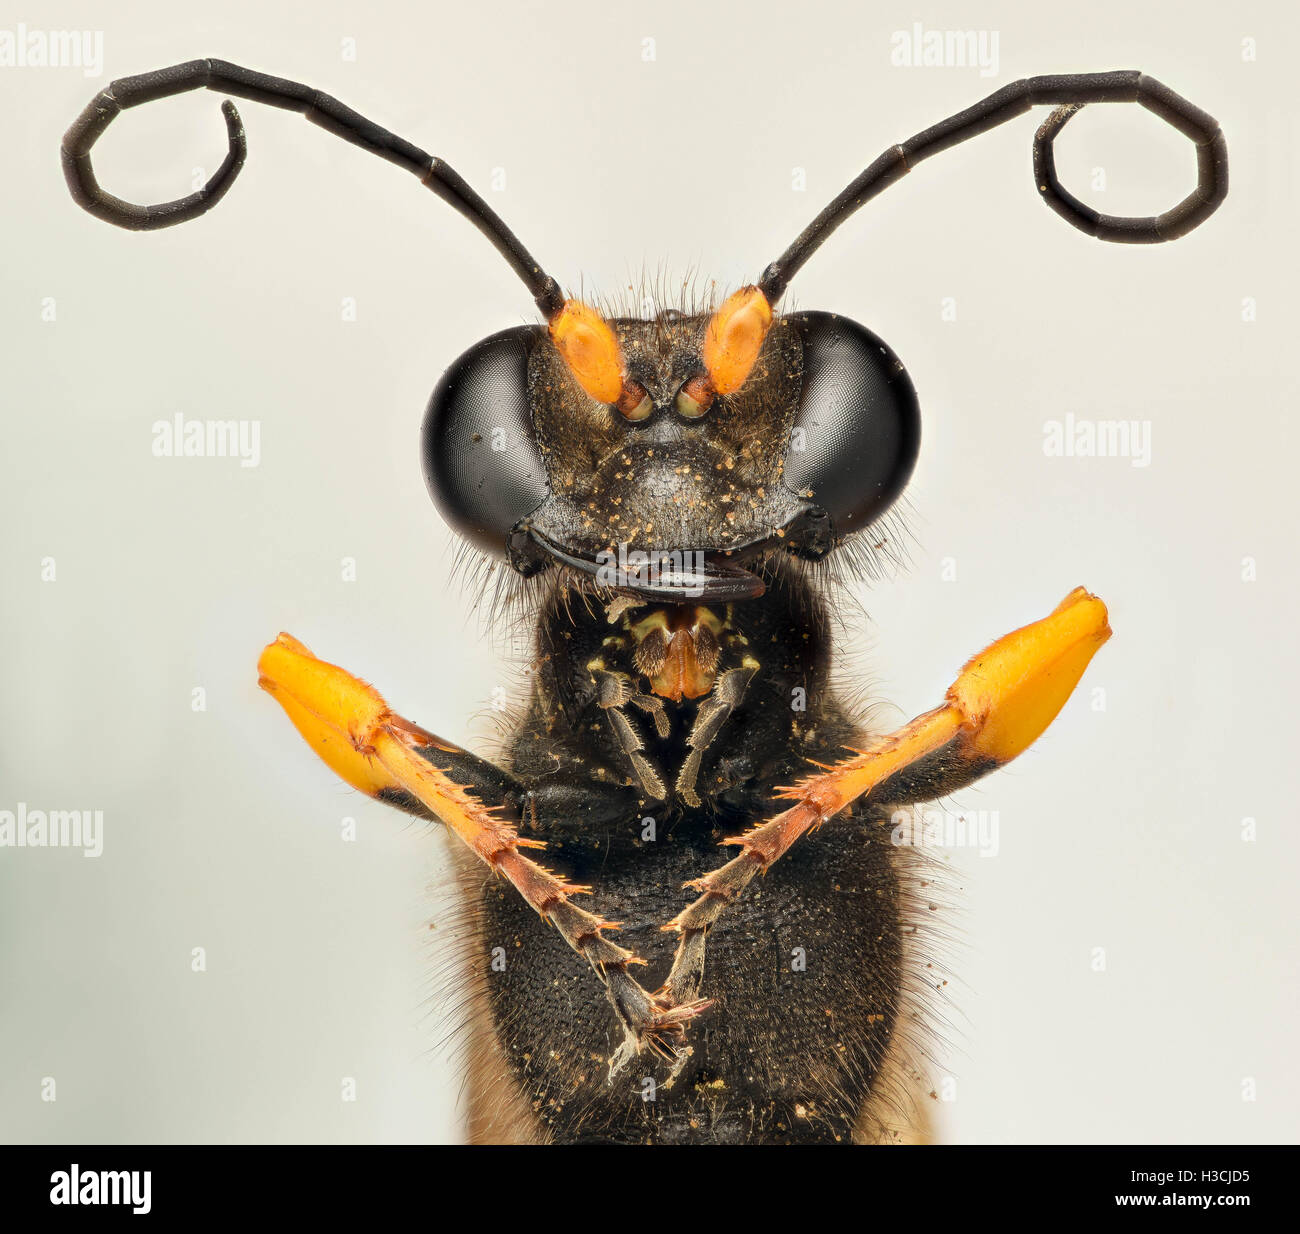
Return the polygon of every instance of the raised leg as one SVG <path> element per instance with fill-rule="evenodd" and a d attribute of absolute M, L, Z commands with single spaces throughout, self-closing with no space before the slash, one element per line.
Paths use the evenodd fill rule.
<path fill-rule="evenodd" d="M 700 891 L 700 896 L 663 929 L 681 934 L 670 975 L 659 994 L 668 1001 L 694 1002 L 702 984 L 706 934 L 730 902 L 740 895 L 756 873 L 764 872 L 801 837 L 858 800 L 884 805 L 928 800 L 957 790 L 1016 757 L 1044 732 L 1069 697 L 1095 652 L 1111 636 L 1105 606 L 1100 600 L 1078 587 L 1048 617 L 1001 638 L 967 663 L 947 693 L 945 703 L 844 761 L 777 793 L 794 805 L 744 834 L 722 842 L 742 849 L 736 858 L 687 886 Z"/>
<path fill-rule="evenodd" d="M 670 1004 L 644 990 L 630 974 L 629 967 L 644 961 L 605 937 L 604 931 L 618 927 L 576 906 L 570 898 L 591 889 L 567 883 L 519 851 L 546 847 L 541 841 L 522 838 L 499 813 L 506 801 L 523 793 L 511 776 L 393 713 L 376 690 L 335 665 L 321 661 L 290 635 L 282 634 L 259 657 L 259 684 L 279 702 L 299 732 L 325 763 L 349 784 L 372 796 L 444 823 L 496 873 L 507 880 L 545 921 L 549 921 L 601 979 L 626 1036 L 616 1058 L 623 1061 L 647 1045 L 665 1058 L 675 1058 L 684 1025 L 708 1004 Z"/>

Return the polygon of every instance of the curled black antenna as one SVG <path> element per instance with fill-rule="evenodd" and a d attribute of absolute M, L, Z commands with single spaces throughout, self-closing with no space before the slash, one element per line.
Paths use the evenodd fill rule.
<path fill-rule="evenodd" d="M 771 304 L 784 292 L 790 280 L 821 245 L 851 215 L 922 160 L 980 134 L 1042 104 L 1060 104 L 1039 129 L 1034 140 L 1034 173 L 1038 190 L 1048 205 L 1074 226 L 1097 238 L 1113 242 L 1153 243 L 1176 239 L 1196 227 L 1218 208 L 1228 192 L 1227 145 L 1216 121 L 1160 82 L 1135 70 L 1030 78 L 1015 82 L 887 151 L 855 178 L 765 271 L 758 285 Z M 1052 146 L 1063 125 L 1084 105 L 1096 102 L 1138 102 L 1189 138 L 1197 146 L 1197 187 L 1180 203 L 1157 217 L 1128 217 L 1100 214 L 1064 190 L 1057 177 Z"/>
<path fill-rule="evenodd" d="M 492 208 L 449 165 L 353 111 L 330 96 L 305 85 L 260 73 L 218 59 L 201 59 L 114 81 L 94 98 L 67 131 L 61 147 L 66 181 L 75 200 L 91 214 L 115 225 L 134 230 L 151 230 L 185 222 L 207 212 L 226 194 L 242 168 L 247 150 L 241 117 L 228 99 L 221 104 L 230 146 L 225 159 L 204 187 L 184 198 L 144 207 L 120 199 L 102 189 L 94 175 L 89 151 L 120 111 L 156 99 L 205 88 L 296 112 L 339 137 L 409 171 L 484 234 L 527 287 L 547 319 L 559 311 L 565 299 L 557 283 L 538 264 Z"/>

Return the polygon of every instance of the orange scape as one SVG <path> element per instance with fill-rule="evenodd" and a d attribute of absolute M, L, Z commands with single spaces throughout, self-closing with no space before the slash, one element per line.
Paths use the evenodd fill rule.
<path fill-rule="evenodd" d="M 777 792 L 778 797 L 795 802 L 789 809 L 722 843 L 741 847 L 740 856 L 688 885 L 703 894 L 662 929 L 684 933 L 710 927 L 724 905 L 734 899 L 758 871 L 764 871 L 803 836 L 901 770 L 951 743 L 954 757 L 977 767 L 983 762 L 1004 765 L 1033 743 L 1054 719 L 1074 689 L 1095 652 L 1111 637 L 1106 605 L 1082 587 L 1075 588 L 1047 617 L 1004 636 L 966 663 L 948 692 L 944 705 L 922 715 L 852 757 Z"/>
<path fill-rule="evenodd" d="M 568 367 L 584 390 L 592 397 L 603 403 L 617 404 L 623 392 L 625 368 L 620 345 L 613 331 L 596 310 L 576 300 L 567 300 L 549 324 L 550 337 Z"/>
<path fill-rule="evenodd" d="M 703 347 L 703 358 L 714 392 L 725 395 L 739 389 L 749 376 L 773 319 L 772 309 L 765 295 L 756 287 L 750 286 L 733 293 L 714 314 L 707 327 Z"/>

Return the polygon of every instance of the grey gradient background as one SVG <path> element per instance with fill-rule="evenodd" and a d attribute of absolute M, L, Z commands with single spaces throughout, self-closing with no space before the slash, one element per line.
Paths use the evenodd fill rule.
<path fill-rule="evenodd" d="M 749 4 L 67 4 L 0 4 L 0 27 L 104 30 L 104 71 L 0 68 L 3 259 L 0 300 L 4 450 L 0 450 L 0 806 L 104 810 L 105 853 L 0 849 L 0 1140 L 453 1140 L 461 1134 L 456 1065 L 435 1002 L 446 842 L 346 788 L 315 760 L 256 682 L 257 652 L 281 628 L 381 686 L 396 708 L 450 738 L 480 744 L 491 735 L 493 688 L 519 689 L 523 674 L 447 579 L 454 545 L 424 493 L 415 438 L 429 389 L 456 354 L 487 333 L 531 318 L 528 297 L 476 232 L 405 176 L 288 114 L 244 103 L 250 157 L 241 180 L 212 215 L 176 230 L 137 236 L 95 222 L 67 198 L 56 155 L 63 128 L 109 79 L 208 54 L 307 81 L 446 158 L 485 192 L 497 167 L 508 177 L 491 201 L 563 283 L 616 293 L 645 268 L 739 284 L 753 278 L 844 183 L 884 148 L 1023 74 L 1142 67 L 1218 116 L 1229 138 L 1233 191 L 1220 213 L 1189 238 L 1153 249 L 1097 244 L 1044 209 L 1031 186 L 1029 116 L 929 162 L 850 223 L 795 282 L 791 304 L 841 310 L 880 332 L 906 361 L 923 400 L 926 438 L 910 495 L 914 561 L 907 576 L 858 590 L 871 618 L 853 653 L 883 723 L 932 707 L 966 656 L 1085 584 L 1108 600 L 1115 635 L 1049 734 L 1017 764 L 958 799 L 1000 816 L 1000 855 L 950 854 L 962 906 L 936 1081 L 955 1080 L 935 1109 L 944 1138 L 960 1141 L 1295 1140 L 1300 1096 L 1296 1059 L 1295 228 L 1300 192 L 1296 20 L 1291 5 Z M 1192 148 L 1139 108 L 1092 107 L 1058 143 L 1064 180 L 1109 213 L 1159 212 L 1192 186 Z M 119 195 L 150 202 L 190 192 L 193 167 L 214 168 L 224 146 L 217 97 L 204 94 L 138 109 L 114 125 L 96 152 L 101 181 Z M 260 421 L 262 463 L 153 457 L 151 424 L 175 415 Z M 999 72 L 890 66 L 891 36 L 914 24 L 999 32 Z M 1043 424 L 1065 416 L 1150 420 L 1152 461 L 1045 458 Z"/>

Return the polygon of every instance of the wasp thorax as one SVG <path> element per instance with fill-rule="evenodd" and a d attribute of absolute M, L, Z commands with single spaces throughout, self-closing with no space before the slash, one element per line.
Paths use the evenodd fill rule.
<path fill-rule="evenodd" d="M 638 671 L 648 679 L 653 693 L 672 701 L 703 696 L 712 689 L 720 656 L 719 636 L 724 628 L 725 622 L 709 607 L 674 606 L 658 608 L 629 627 L 635 645 L 633 661 Z"/>

